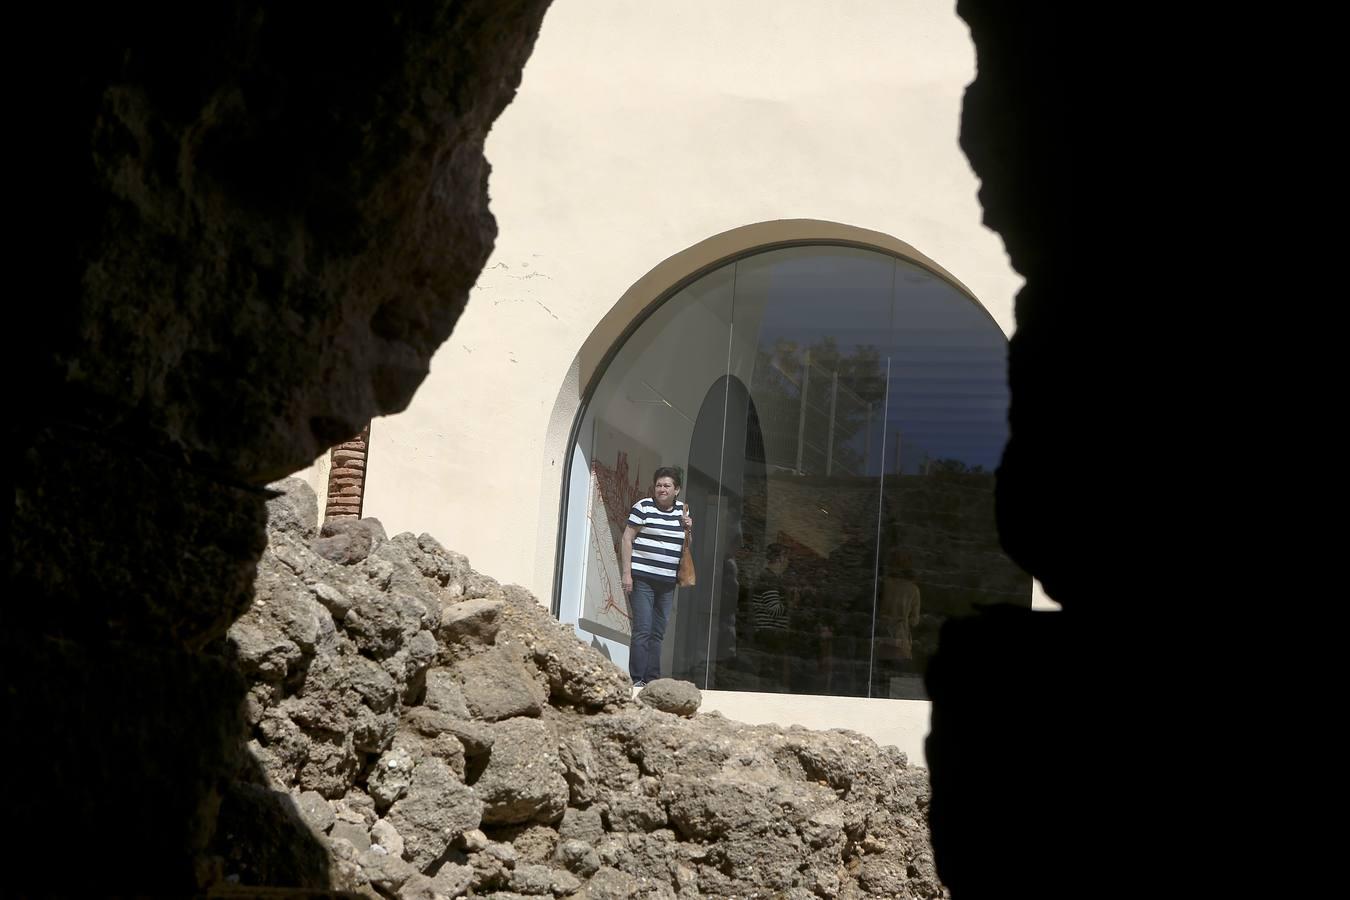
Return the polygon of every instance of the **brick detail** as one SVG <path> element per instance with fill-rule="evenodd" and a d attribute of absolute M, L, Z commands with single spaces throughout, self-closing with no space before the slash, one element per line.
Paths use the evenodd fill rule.
<path fill-rule="evenodd" d="M 330 452 L 331 469 L 329 473 L 325 519 L 358 518 L 362 516 L 365 477 L 367 466 L 370 428 L 368 424 L 359 435 L 334 447 Z"/>

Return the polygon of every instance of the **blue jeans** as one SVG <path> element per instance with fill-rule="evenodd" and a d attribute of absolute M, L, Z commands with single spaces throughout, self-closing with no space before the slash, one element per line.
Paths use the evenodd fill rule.
<path fill-rule="evenodd" d="M 632 615 L 632 639 L 630 645 L 629 672 L 634 683 L 654 681 L 660 677 L 661 651 L 666 625 L 672 608 L 676 584 L 651 580 L 635 575 L 630 600 Z"/>

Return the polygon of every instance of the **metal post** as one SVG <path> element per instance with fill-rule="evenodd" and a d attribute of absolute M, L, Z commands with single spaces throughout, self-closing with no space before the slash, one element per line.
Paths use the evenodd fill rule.
<path fill-rule="evenodd" d="M 795 471 L 799 475 L 804 474 L 802 466 L 803 460 L 803 445 L 810 375 L 810 350 L 806 349 L 802 383 L 797 442 L 797 450 Z"/>
<path fill-rule="evenodd" d="M 826 467 L 825 472 L 827 477 L 831 475 L 832 469 L 832 453 L 835 430 L 835 424 L 838 383 L 838 373 L 837 368 L 832 374 L 832 383 L 829 414 Z"/>
<path fill-rule="evenodd" d="M 872 417 L 872 404 L 870 401 L 867 406 L 866 428 L 865 432 L 864 451 L 864 465 L 862 474 L 866 475 L 870 466 L 870 436 Z"/>

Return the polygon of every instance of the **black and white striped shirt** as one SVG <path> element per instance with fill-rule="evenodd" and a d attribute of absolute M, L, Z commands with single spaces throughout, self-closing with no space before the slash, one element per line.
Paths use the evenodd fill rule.
<path fill-rule="evenodd" d="M 756 627 L 768 630 L 786 630 L 789 624 L 787 606 L 781 587 L 775 582 L 751 596 L 752 618 Z"/>
<path fill-rule="evenodd" d="M 676 581 L 685 535 L 681 519 L 685 509 L 684 502 L 677 499 L 669 512 L 661 511 L 652 498 L 644 498 L 633 505 L 628 518 L 628 524 L 641 529 L 633 542 L 631 566 L 633 576 L 655 581 L 672 583 Z"/>

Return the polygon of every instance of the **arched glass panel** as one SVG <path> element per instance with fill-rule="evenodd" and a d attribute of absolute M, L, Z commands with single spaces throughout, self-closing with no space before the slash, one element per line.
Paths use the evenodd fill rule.
<path fill-rule="evenodd" d="M 663 675 L 690 679 L 702 688 L 918 699 L 942 621 L 982 603 L 1031 604 L 1031 580 L 1001 552 L 993 518 L 993 472 L 1007 437 L 1006 338 L 980 305 L 953 285 L 914 263 L 868 249 L 820 244 L 755 252 L 706 274 L 659 304 L 617 350 L 589 397 L 571 454 L 559 615 L 621 666 L 627 663 L 632 617 L 622 586 L 620 540 L 632 503 L 649 495 L 654 468 L 672 464 L 686 471 L 682 494 L 695 521 L 690 543 L 698 573 L 696 585 L 678 589 L 661 651 Z"/>

